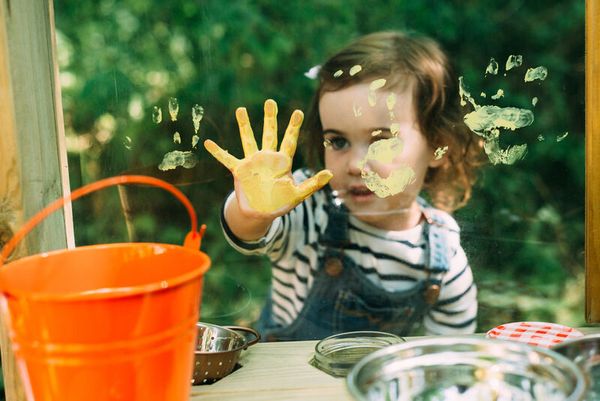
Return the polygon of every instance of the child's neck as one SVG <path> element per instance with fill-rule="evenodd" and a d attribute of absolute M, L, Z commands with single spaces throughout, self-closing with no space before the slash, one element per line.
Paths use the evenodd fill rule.
<path fill-rule="evenodd" d="M 423 214 L 421 208 L 416 201 L 411 204 L 409 210 L 405 213 L 399 214 L 395 220 L 395 231 L 399 231 L 411 229 L 419 224 L 423 218 Z"/>
<path fill-rule="evenodd" d="M 408 230 L 417 226 L 424 218 L 421 208 L 415 200 L 410 206 L 400 212 L 388 215 L 385 219 L 378 219 L 374 221 L 357 216 L 358 220 L 371 226 L 381 230 L 392 231 L 401 231 Z"/>

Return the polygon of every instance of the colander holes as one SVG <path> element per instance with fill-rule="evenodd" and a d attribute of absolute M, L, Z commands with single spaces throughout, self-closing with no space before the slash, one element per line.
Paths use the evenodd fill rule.
<path fill-rule="evenodd" d="M 208 381 L 205 377 L 205 379 L 203 379 L 202 383 L 206 383 Z"/>
<path fill-rule="evenodd" d="M 209 366 L 213 363 L 209 361 L 207 364 Z"/>
<path fill-rule="evenodd" d="M 209 372 L 207 371 L 205 371 L 204 375 L 207 376 Z M 204 380 L 206 380 L 205 378 Z"/>
<path fill-rule="evenodd" d="M 221 366 L 224 364 L 221 362 L 220 361 L 218 365 Z"/>
<path fill-rule="evenodd" d="M 200 362 L 198 361 L 196 361 L 195 366 L 199 366 L 200 364 Z"/>
<path fill-rule="evenodd" d="M 229 361 L 228 359 L 228 363 L 231 363 L 232 362 L 231 358 Z"/>
<path fill-rule="evenodd" d="M 216 375 L 219 375 L 221 373 L 218 371 L 217 370 Z"/>

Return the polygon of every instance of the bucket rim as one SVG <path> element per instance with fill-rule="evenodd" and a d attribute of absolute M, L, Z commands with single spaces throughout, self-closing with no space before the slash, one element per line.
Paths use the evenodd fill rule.
<path fill-rule="evenodd" d="M 76 291 L 60 293 L 36 292 L 14 289 L 6 286 L 5 281 L 0 279 L 0 293 L 1 297 L 11 296 L 16 298 L 37 301 L 69 302 L 120 298 L 136 296 L 142 293 L 151 293 L 170 289 L 191 281 L 207 272 L 212 264 L 209 256 L 200 250 L 174 244 L 147 242 L 119 242 L 121 243 L 99 244 L 82 246 L 70 249 L 60 249 L 27 256 L 8 263 L 0 267 L 0 277 L 4 274 L 6 269 L 16 269 L 20 268 L 19 264 L 41 257 L 50 257 L 58 254 L 88 251 L 94 249 L 159 246 L 165 248 L 181 251 L 203 257 L 206 261 L 190 271 L 172 278 L 138 285 L 123 287 L 101 288 L 84 291 Z"/>

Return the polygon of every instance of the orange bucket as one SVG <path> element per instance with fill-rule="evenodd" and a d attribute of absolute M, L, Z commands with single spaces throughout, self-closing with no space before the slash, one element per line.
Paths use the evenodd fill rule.
<path fill-rule="evenodd" d="M 42 220 L 65 203 L 107 186 L 134 183 L 158 186 L 170 192 L 186 206 L 191 220 L 191 231 L 187 235 L 183 246 L 155 243 L 123 243 L 88 246 L 45 253 L 23 258 L 0 267 L 0 307 L 8 323 L 11 340 L 28 399 L 32 401 L 81 401 L 85 400 L 118 401 L 187 401 L 190 393 L 195 343 L 199 315 L 203 276 L 210 266 L 210 258 L 198 249 L 205 226 L 198 233 L 196 214 L 189 200 L 174 186 L 156 178 L 141 176 L 118 176 L 87 185 L 46 207 L 25 224 L 5 246 L 0 256 L 1 266 L 21 239 Z"/>

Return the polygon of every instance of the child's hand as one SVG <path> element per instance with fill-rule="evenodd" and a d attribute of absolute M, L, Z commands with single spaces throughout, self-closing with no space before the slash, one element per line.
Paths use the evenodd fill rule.
<path fill-rule="evenodd" d="M 205 148 L 221 163 L 231 171 L 234 177 L 236 195 L 242 212 L 249 216 L 271 218 L 285 214 L 306 198 L 327 184 L 332 177 L 332 173 L 328 170 L 323 170 L 300 184 L 296 185 L 291 176 L 292 159 L 296 149 L 299 130 L 303 120 L 303 114 L 299 109 L 293 112 L 279 151 L 277 151 L 277 103 L 269 98 L 264 105 L 264 121 L 262 149 L 258 150 L 246 109 L 241 107 L 236 110 L 236 116 L 245 157 L 240 161 L 209 139 L 204 142 Z"/>

